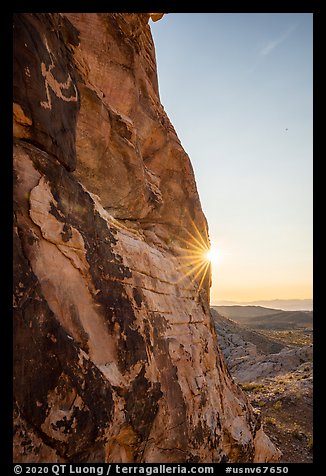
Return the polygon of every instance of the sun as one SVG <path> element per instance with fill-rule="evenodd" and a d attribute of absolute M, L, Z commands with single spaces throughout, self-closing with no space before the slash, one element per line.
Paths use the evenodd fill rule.
<path fill-rule="evenodd" d="M 179 253 L 178 260 L 180 264 L 176 266 L 181 276 L 177 280 L 177 284 L 189 278 L 190 282 L 187 286 L 191 286 L 191 283 L 197 283 L 198 291 L 199 292 L 203 286 L 210 287 L 212 266 L 219 258 L 218 248 L 213 244 L 208 245 L 207 241 L 197 227 L 193 221 L 191 221 L 193 228 L 192 233 L 188 230 L 185 231 L 189 238 L 185 239 L 179 236 L 178 238 L 183 244 L 183 246 L 179 248 Z"/>
<path fill-rule="evenodd" d="M 217 263 L 217 262 L 219 258 L 219 253 L 217 247 L 213 246 L 211 246 L 211 248 L 204 252 L 204 258 L 208 261 L 213 264 Z"/>

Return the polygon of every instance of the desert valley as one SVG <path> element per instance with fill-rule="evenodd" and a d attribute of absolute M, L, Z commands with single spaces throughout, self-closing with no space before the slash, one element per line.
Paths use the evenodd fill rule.
<path fill-rule="evenodd" d="M 216 306 L 211 309 L 213 319 L 218 337 L 218 341 L 231 374 L 247 395 L 256 412 L 261 415 L 265 431 L 271 439 L 282 451 L 281 462 L 312 462 L 313 436 L 313 316 L 313 311 L 284 311 L 255 306 Z"/>

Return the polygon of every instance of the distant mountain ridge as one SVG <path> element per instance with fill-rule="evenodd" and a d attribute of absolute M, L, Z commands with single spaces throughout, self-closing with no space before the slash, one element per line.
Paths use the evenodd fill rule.
<path fill-rule="evenodd" d="M 235 305 L 240 306 L 259 306 L 276 309 L 276 310 L 295 311 L 313 311 L 313 299 L 290 299 L 286 300 L 280 299 L 275 299 L 273 300 L 265 300 L 248 302 L 226 301 L 218 301 L 211 306 L 231 306 Z"/>
<path fill-rule="evenodd" d="M 313 311 L 285 311 L 276 309 L 266 308 L 259 306 L 237 306 L 212 306 L 220 315 L 246 326 L 256 329 L 280 329 L 278 330 L 305 328 L 312 329 L 313 327 Z"/>

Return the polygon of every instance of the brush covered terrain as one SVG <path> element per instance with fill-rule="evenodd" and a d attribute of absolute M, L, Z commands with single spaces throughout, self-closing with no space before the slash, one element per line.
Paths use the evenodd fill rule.
<path fill-rule="evenodd" d="M 231 374 L 247 395 L 256 412 L 260 414 L 266 433 L 282 452 L 281 462 L 290 463 L 311 463 L 313 447 L 313 355 L 312 312 L 299 311 L 293 312 L 260 308 L 253 309 L 237 306 L 230 306 L 231 310 L 217 307 L 211 309 L 220 347 L 224 355 Z M 290 327 L 289 322 L 292 322 L 296 315 L 300 318 Z M 232 317 L 232 319 L 222 315 L 222 311 Z"/>

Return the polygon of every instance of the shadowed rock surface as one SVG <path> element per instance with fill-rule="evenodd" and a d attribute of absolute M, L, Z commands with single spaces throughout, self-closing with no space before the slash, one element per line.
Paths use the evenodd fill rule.
<path fill-rule="evenodd" d="M 232 381 L 220 353 L 209 309 L 210 271 L 205 277 L 187 274 L 182 256 L 191 252 L 191 235 L 207 247 L 208 235 L 206 220 L 202 211 L 190 162 L 159 100 L 154 47 L 148 23 L 150 14 L 56 14 L 15 14 L 14 21 L 14 396 L 14 461 L 20 462 L 260 462 L 277 460 L 279 452 L 263 432 L 260 422 L 241 389 Z"/>

